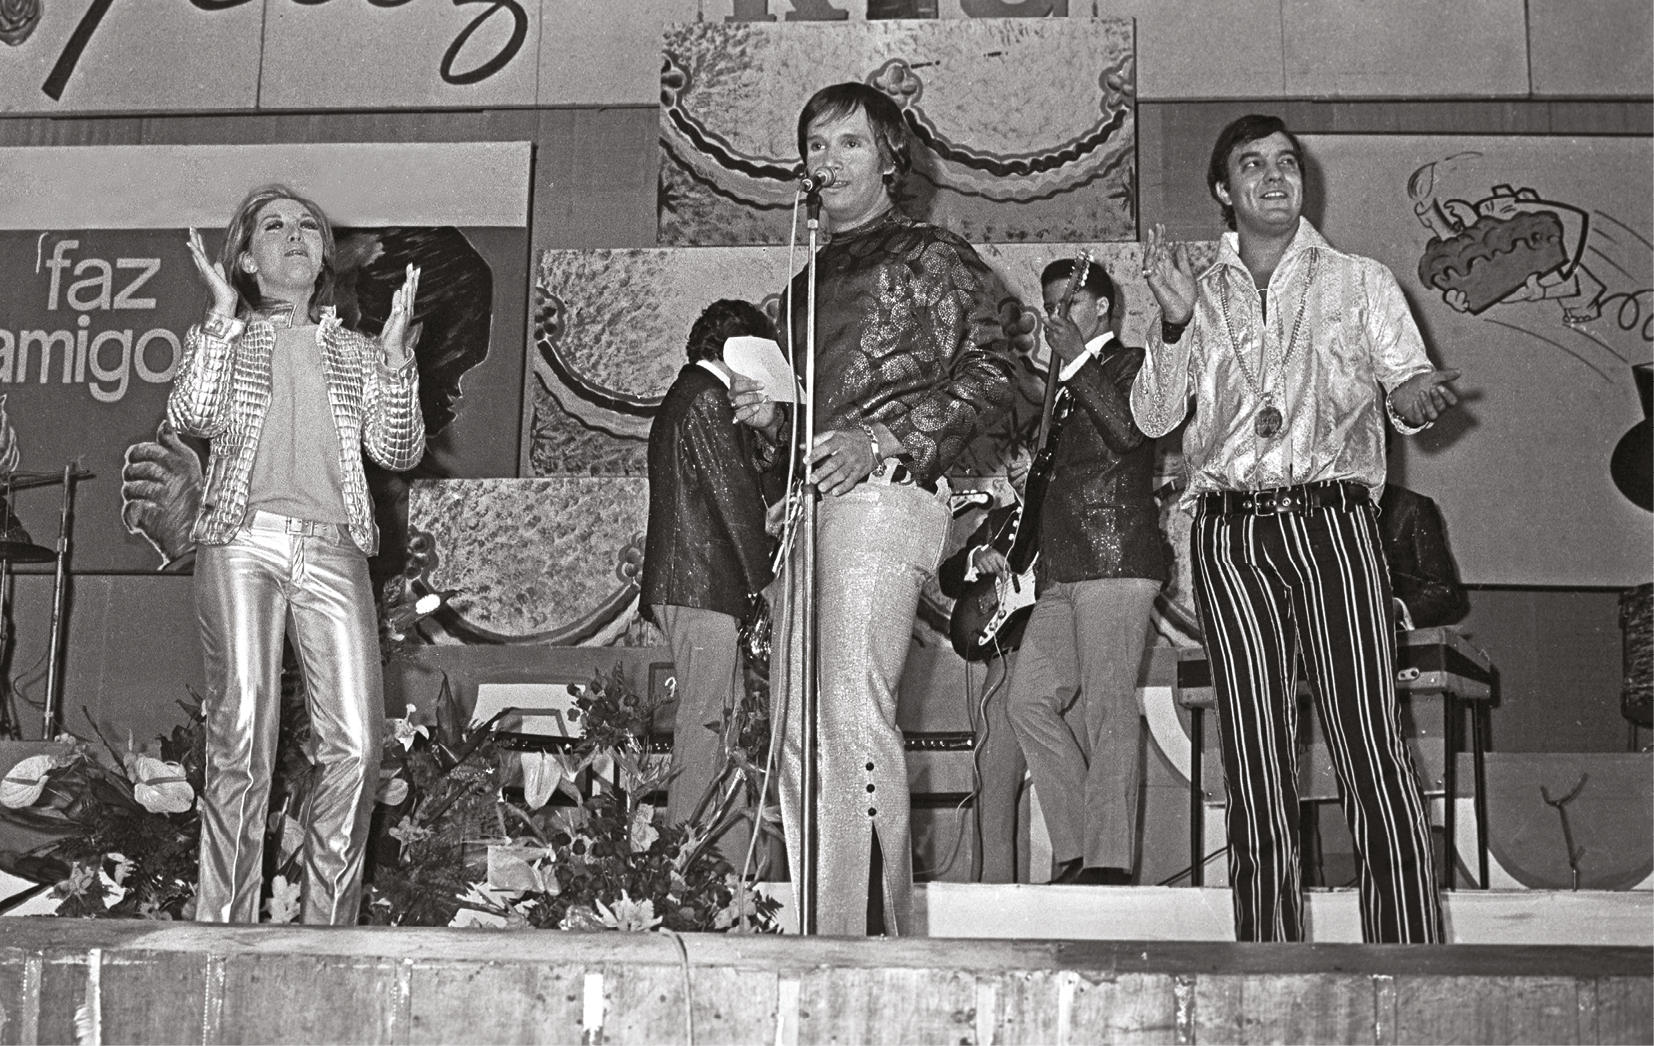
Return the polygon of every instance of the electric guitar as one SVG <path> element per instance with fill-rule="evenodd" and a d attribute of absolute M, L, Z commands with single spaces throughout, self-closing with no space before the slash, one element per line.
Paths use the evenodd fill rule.
<path fill-rule="evenodd" d="M 1061 429 L 1072 407 L 1068 396 L 1058 397 L 1062 361 L 1053 352 L 1048 367 L 1037 451 L 1026 480 L 1022 503 L 1010 513 L 988 544 L 1006 557 L 1011 571 L 1001 575 L 978 577 L 955 603 L 950 616 L 949 637 L 954 650 L 968 661 L 983 661 L 1019 645 L 1022 627 L 1035 603 L 1035 574 L 1041 513 Z M 1054 311 L 1066 317 L 1078 290 L 1084 285 L 1092 260 L 1090 251 L 1082 251 L 1075 261 L 1070 278 Z"/>

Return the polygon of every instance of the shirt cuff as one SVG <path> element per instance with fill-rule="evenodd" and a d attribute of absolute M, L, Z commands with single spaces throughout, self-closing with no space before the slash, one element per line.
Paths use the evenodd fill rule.
<path fill-rule="evenodd" d="M 227 317 L 209 312 L 201 325 L 202 333 L 206 336 L 216 340 L 227 341 L 232 340 L 240 335 L 245 327 L 245 322 L 235 317 Z"/>
<path fill-rule="evenodd" d="M 1089 360 L 1097 355 L 1097 349 L 1088 346 L 1078 357 L 1063 366 L 1059 372 L 1059 380 L 1065 382 L 1070 381 Z"/>
<path fill-rule="evenodd" d="M 966 583 L 974 582 L 981 576 L 976 564 L 975 557 L 978 552 L 991 546 L 985 543 L 969 550 L 966 555 L 966 567 L 963 579 Z"/>
<path fill-rule="evenodd" d="M 1432 427 L 1433 422 L 1428 422 L 1419 426 L 1413 426 L 1394 409 L 1388 392 L 1384 398 L 1385 410 L 1391 424 L 1401 435 L 1413 435 Z"/>

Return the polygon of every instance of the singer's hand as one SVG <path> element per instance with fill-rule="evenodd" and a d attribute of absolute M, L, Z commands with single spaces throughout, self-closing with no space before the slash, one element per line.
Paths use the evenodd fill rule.
<path fill-rule="evenodd" d="M 157 429 L 155 442 L 137 442 L 127 448 L 120 490 L 122 500 L 121 519 L 128 532 L 145 537 L 162 557 L 162 567 L 172 564 L 194 548 L 191 532 L 199 510 L 205 483 L 199 458 L 167 421 L 162 421 Z"/>
<path fill-rule="evenodd" d="M 1173 246 L 1165 239 L 1164 225 L 1156 223 L 1144 244 L 1142 273 L 1160 308 L 1162 317 L 1167 322 L 1176 325 L 1186 324 L 1192 318 L 1197 292 L 1195 278 L 1182 245 Z"/>
<path fill-rule="evenodd" d="M 865 432 L 858 428 L 833 430 L 822 433 L 816 437 L 809 456 L 810 480 L 823 495 L 840 495 L 848 492 L 869 476 L 877 463 L 872 445 Z"/>
<path fill-rule="evenodd" d="M 398 369 L 404 365 L 417 342 L 420 329 L 412 320 L 420 273 L 420 269 L 409 263 L 403 285 L 393 295 L 391 311 L 382 329 L 381 340 L 387 365 L 393 369 Z"/>

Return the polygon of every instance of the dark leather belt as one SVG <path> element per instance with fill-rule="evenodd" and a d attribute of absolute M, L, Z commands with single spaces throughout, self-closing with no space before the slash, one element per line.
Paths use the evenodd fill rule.
<path fill-rule="evenodd" d="M 1345 509 L 1370 503 L 1370 492 L 1364 485 L 1345 480 L 1330 480 L 1309 484 L 1259 490 L 1206 492 L 1199 497 L 1202 513 L 1227 517 L 1242 515 L 1268 515 L 1324 509 Z"/>
<path fill-rule="evenodd" d="M 937 493 L 938 488 L 935 480 L 925 481 L 918 481 L 910 469 L 900 463 L 892 466 L 890 477 L 890 483 L 895 485 L 910 484 L 915 485 L 924 490 L 931 493 Z"/>

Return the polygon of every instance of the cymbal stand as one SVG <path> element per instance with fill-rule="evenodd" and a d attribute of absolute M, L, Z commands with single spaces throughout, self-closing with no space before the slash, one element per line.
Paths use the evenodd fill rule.
<path fill-rule="evenodd" d="M 62 632 L 67 596 L 67 560 L 69 551 L 75 480 L 78 475 L 72 462 L 65 466 L 63 474 L 63 495 L 60 513 L 60 530 L 57 544 L 53 602 L 49 641 L 48 671 L 44 701 L 42 738 L 47 741 L 56 736 L 60 722 L 58 684 L 63 642 Z"/>
<path fill-rule="evenodd" d="M 12 620 L 14 586 L 10 555 L 0 554 L 0 737 L 10 740 L 21 740 L 21 730 L 12 705 L 13 696 L 9 677 L 6 673 L 15 635 Z M 5 480 L 3 500 L 8 508 L 13 505 L 13 478 L 8 474 Z"/>

